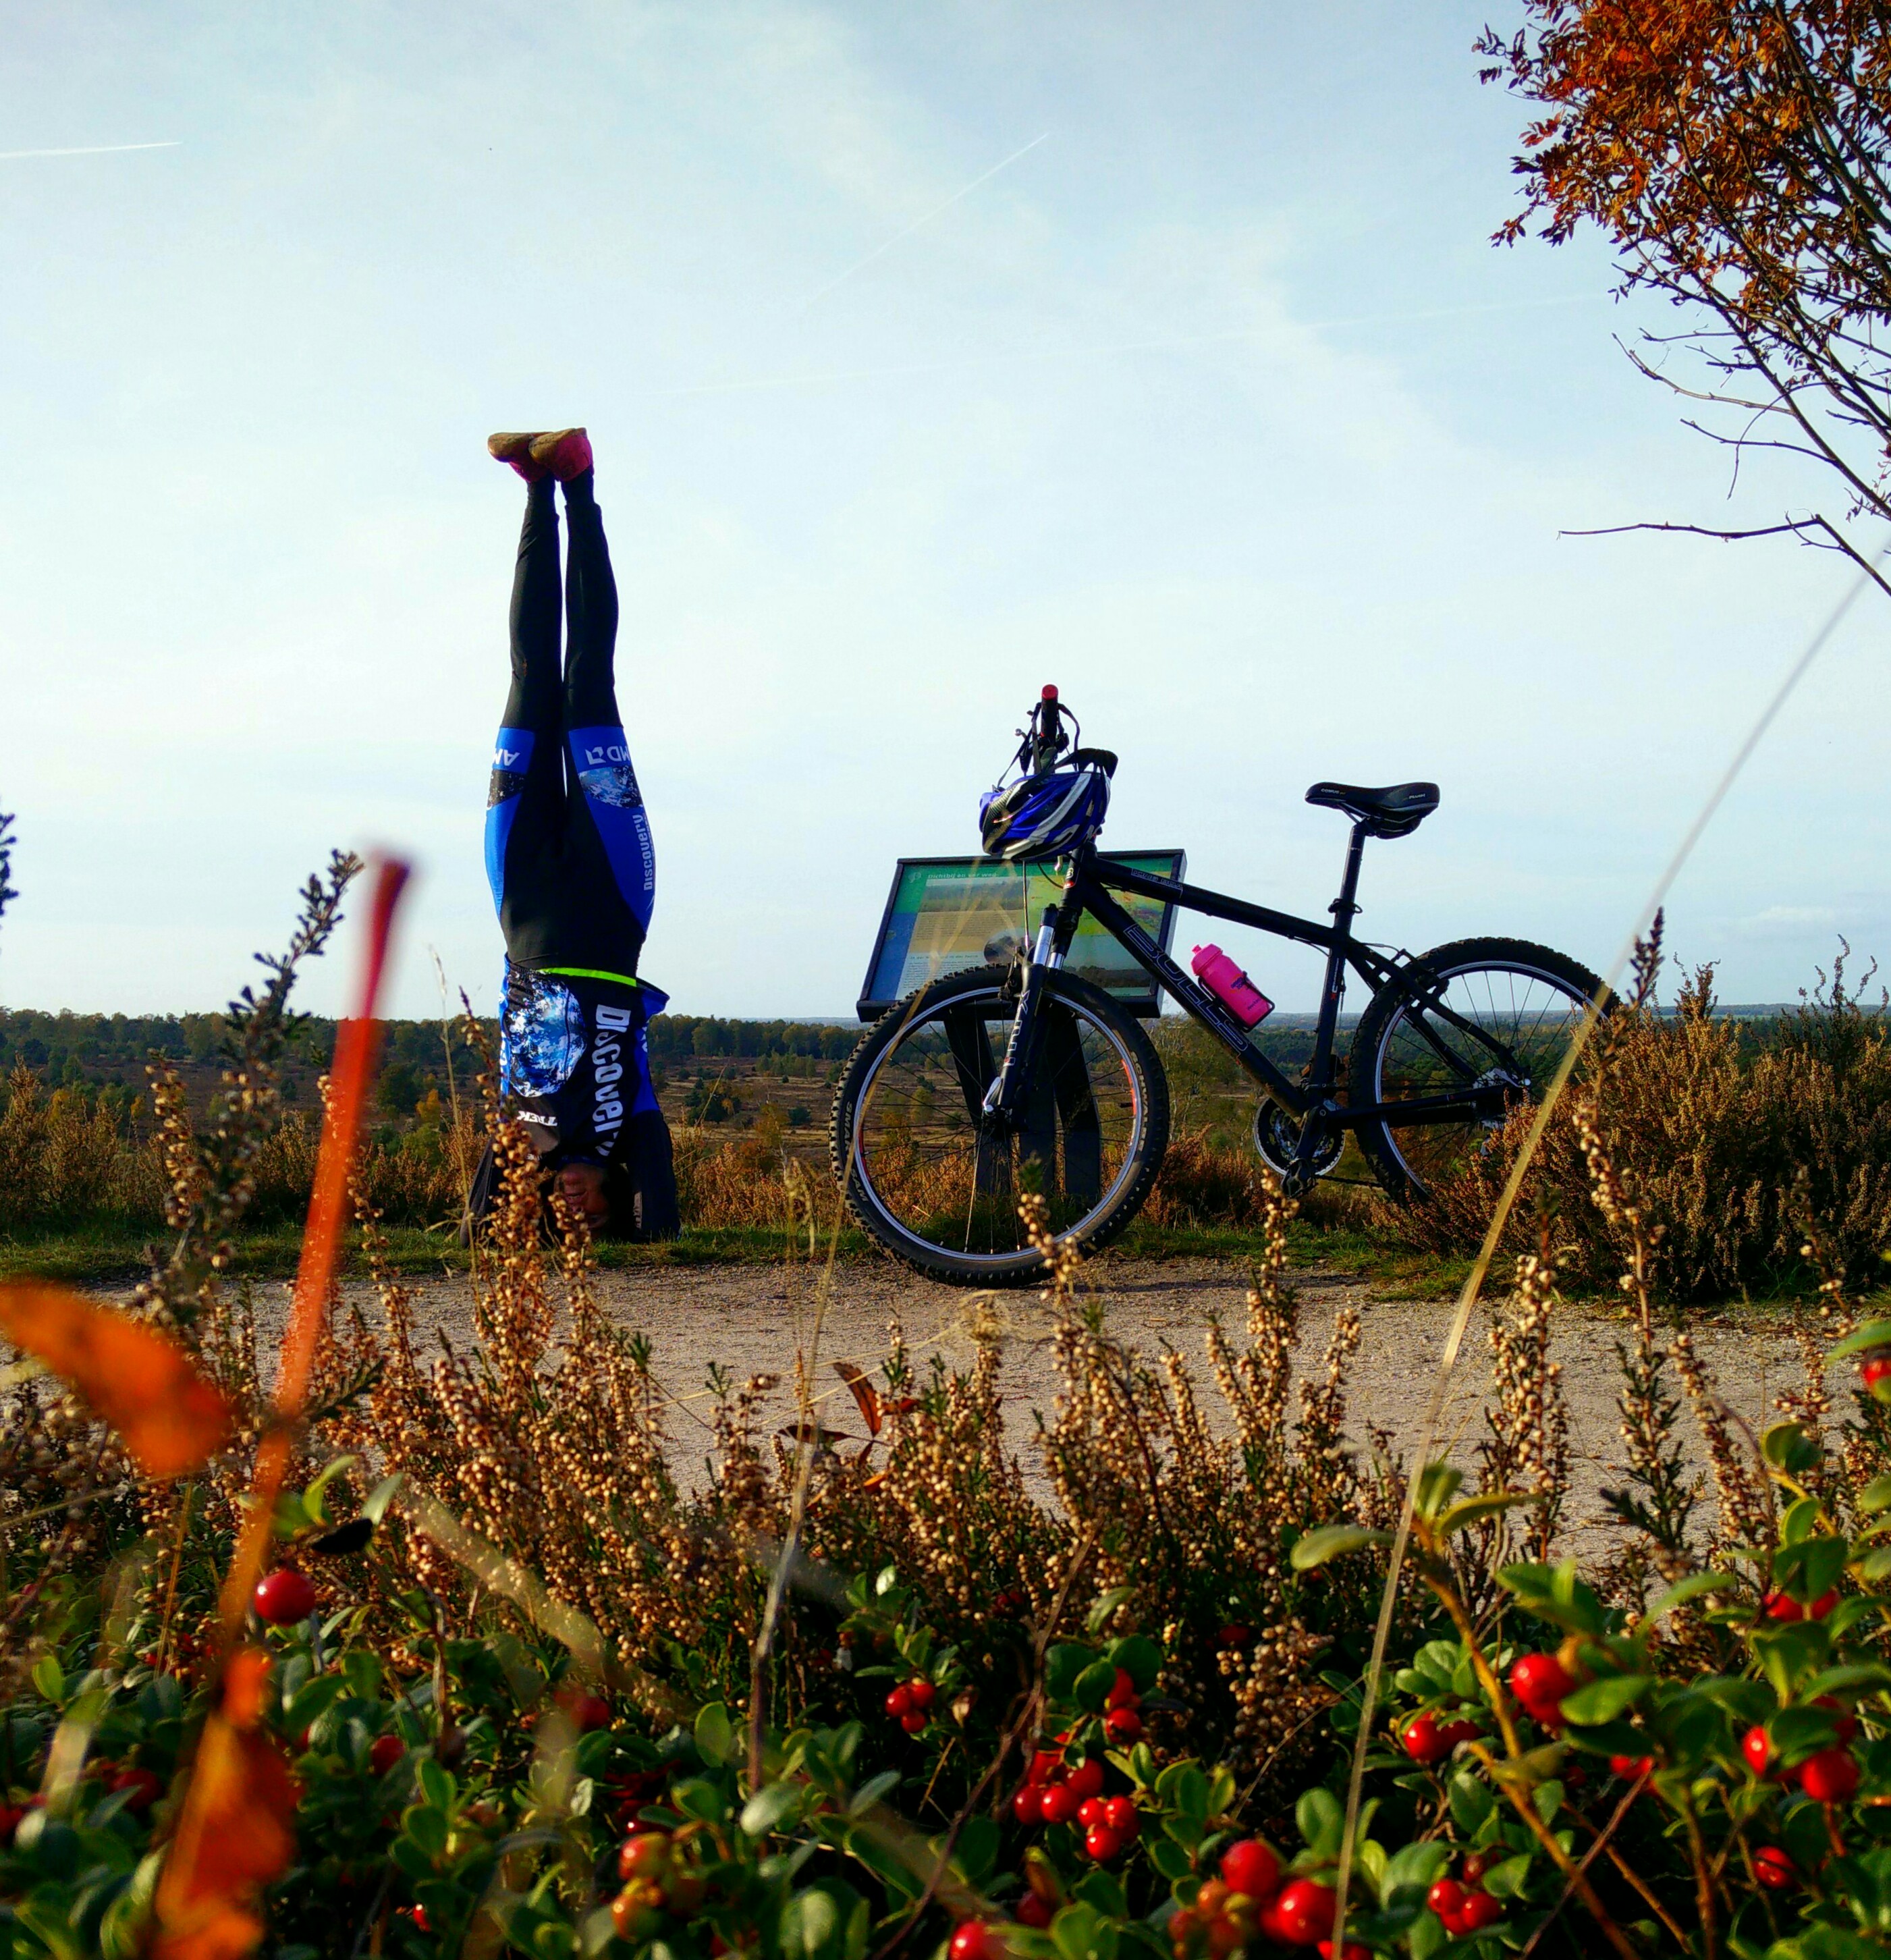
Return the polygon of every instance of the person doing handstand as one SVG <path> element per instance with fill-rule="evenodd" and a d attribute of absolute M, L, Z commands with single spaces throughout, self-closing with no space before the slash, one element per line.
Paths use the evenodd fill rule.
<path fill-rule="evenodd" d="M 594 485 L 593 450 L 584 429 L 492 435 L 488 450 L 525 479 L 529 493 L 510 604 L 510 688 L 493 756 L 485 825 L 485 864 L 507 947 L 500 1019 L 501 1089 L 564 1198 L 598 1232 L 646 1238 L 673 1236 L 679 1228 L 671 1144 L 650 1077 L 647 1025 L 667 998 L 637 975 L 656 890 L 652 836 L 615 698 L 613 664 L 618 603 Z M 472 1194 L 475 1220 L 492 1208 L 500 1179 L 490 1144 Z M 569 536 L 561 599 L 567 648 L 561 665 L 561 588 L 555 489 L 563 485 Z"/>

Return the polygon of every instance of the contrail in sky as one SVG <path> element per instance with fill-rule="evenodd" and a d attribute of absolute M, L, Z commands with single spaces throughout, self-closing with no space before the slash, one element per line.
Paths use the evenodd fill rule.
<path fill-rule="evenodd" d="M 1044 142 L 1050 132 L 1046 132 L 1022 147 L 847 267 L 801 303 L 801 310 L 806 310 L 905 238 L 912 234 Z"/>
<path fill-rule="evenodd" d="M 0 151 L 0 161 L 107 154 L 182 146 L 180 139 L 160 142 L 57 148 L 34 148 Z"/>
<path fill-rule="evenodd" d="M 663 399 L 815 385 L 839 381 L 902 377 L 991 364 L 1201 348 L 1257 338 L 1278 331 L 1318 331 L 1352 326 L 1402 324 L 1488 313 L 1572 305 L 1595 297 L 1587 292 L 1533 300 L 1483 303 L 1304 321 L 1289 319 L 1198 336 L 1147 339 L 1098 345 L 1021 348 L 918 363 L 841 371 L 819 371 L 701 383 L 659 391 Z"/>

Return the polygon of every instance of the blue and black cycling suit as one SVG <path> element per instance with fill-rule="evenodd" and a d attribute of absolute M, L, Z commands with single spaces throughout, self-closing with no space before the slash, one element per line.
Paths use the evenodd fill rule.
<path fill-rule="evenodd" d="M 614 691 L 617 595 L 591 472 L 565 485 L 569 540 L 561 598 L 567 648 L 561 666 L 561 593 L 555 484 L 549 476 L 530 486 L 510 607 L 511 686 L 493 758 L 486 820 L 485 862 L 507 950 L 501 1016 L 501 1066 L 504 1093 L 549 1166 L 588 1160 L 605 1168 L 614 1231 L 667 1236 L 677 1228 L 670 1143 L 650 1080 L 646 1024 L 667 1000 L 636 974 L 656 892 L 653 842 Z M 476 1213 L 491 1205 L 494 1179 L 488 1163 L 474 1194 Z"/>

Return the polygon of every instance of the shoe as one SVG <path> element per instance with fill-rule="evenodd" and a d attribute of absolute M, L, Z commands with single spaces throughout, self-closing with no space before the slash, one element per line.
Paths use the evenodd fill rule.
<path fill-rule="evenodd" d="M 567 482 L 593 467 L 593 453 L 585 428 L 580 427 L 537 434 L 530 438 L 529 452 L 532 460 L 562 482 Z"/>
<path fill-rule="evenodd" d="M 514 433 L 500 432 L 488 437 L 488 448 L 491 457 L 510 466 L 528 484 L 538 482 L 548 473 L 545 464 L 535 459 L 532 453 L 532 446 L 543 438 L 536 432 Z"/>

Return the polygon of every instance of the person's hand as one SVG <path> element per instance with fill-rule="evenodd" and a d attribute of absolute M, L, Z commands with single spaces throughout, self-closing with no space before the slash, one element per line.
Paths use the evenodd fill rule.
<path fill-rule="evenodd" d="M 609 1208 L 605 1192 L 605 1172 L 602 1166 L 590 1162 L 574 1161 L 561 1166 L 557 1175 L 557 1188 L 565 1201 L 584 1217 L 593 1233 L 601 1230 L 608 1220 Z"/>

